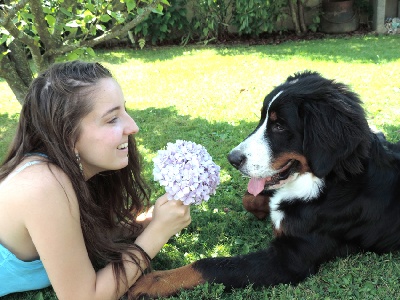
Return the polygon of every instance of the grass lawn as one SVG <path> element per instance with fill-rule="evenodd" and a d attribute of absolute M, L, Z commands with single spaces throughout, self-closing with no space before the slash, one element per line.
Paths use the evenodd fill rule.
<path fill-rule="evenodd" d="M 257 123 L 263 98 L 273 88 L 295 72 L 307 69 L 314 70 L 329 78 L 334 78 L 351 86 L 363 99 L 370 124 L 384 132 L 390 141 L 400 140 L 400 56 L 399 52 L 400 35 L 388 36 L 372 36 L 284 43 L 279 45 L 183 47 L 152 48 L 139 51 L 130 49 L 110 51 L 99 51 L 96 59 L 111 69 L 124 90 L 128 110 L 141 129 L 137 137 L 145 160 L 145 174 L 154 189 L 153 198 L 162 194 L 163 190 L 152 181 L 152 159 L 158 150 L 178 139 L 190 140 L 205 146 L 217 164 L 221 166 L 221 183 L 216 194 L 207 203 L 192 207 L 192 224 L 169 241 L 154 260 L 153 265 L 155 269 L 167 269 L 177 267 L 204 257 L 244 254 L 267 246 L 272 237 L 271 222 L 257 220 L 242 208 L 241 197 L 248 183 L 228 162 L 225 155 L 251 132 Z M 323 265 L 318 273 L 297 286 L 281 285 L 272 288 L 254 289 L 250 286 L 244 289 L 225 291 L 223 285 L 207 284 L 199 287 L 192 291 L 184 291 L 172 299 L 399 299 L 400 257 L 397 253 L 382 255 L 365 253 L 334 261 Z M 0 103 L 0 159 L 4 157 L 16 127 L 20 106 L 4 81 L 0 81 L 2 96 Z M 3 300 L 30 299 L 56 299 L 54 292 L 50 288 L 42 291 L 9 295 Z"/>

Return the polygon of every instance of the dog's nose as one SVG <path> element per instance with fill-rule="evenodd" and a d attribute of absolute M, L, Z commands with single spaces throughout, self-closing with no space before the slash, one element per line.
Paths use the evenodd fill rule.
<path fill-rule="evenodd" d="M 246 159 L 246 157 L 241 151 L 237 150 L 232 150 L 228 155 L 228 160 L 235 168 L 240 169 L 241 166 L 245 163 Z"/>

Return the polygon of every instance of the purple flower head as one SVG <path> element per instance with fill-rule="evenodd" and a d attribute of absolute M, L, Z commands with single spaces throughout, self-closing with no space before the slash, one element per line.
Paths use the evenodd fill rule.
<path fill-rule="evenodd" d="M 174 143 L 168 143 L 165 150 L 159 150 L 157 156 L 153 159 L 154 165 L 153 173 L 155 181 L 159 182 L 160 185 L 165 187 L 166 192 L 170 195 L 170 199 L 181 200 L 186 205 L 195 204 L 199 204 L 203 201 L 208 201 L 211 195 L 215 194 L 216 189 L 220 182 L 219 174 L 221 168 L 213 162 L 211 157 L 204 147 L 193 142 L 181 140 L 178 140 Z"/>

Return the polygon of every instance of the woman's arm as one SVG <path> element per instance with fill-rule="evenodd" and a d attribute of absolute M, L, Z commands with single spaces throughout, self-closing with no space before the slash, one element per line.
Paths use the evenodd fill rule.
<path fill-rule="evenodd" d="M 141 234 L 151 221 L 152 219 L 152 213 L 154 209 L 154 205 L 146 211 L 142 213 L 136 218 L 135 223 L 136 223 L 141 226 L 141 229 L 137 229 L 139 230 L 133 233 L 135 234 L 132 237 L 132 232 L 123 224 L 119 224 L 114 228 L 110 231 L 111 236 L 113 240 L 115 240 L 127 238 L 134 238 Z"/>
<path fill-rule="evenodd" d="M 121 288 L 117 291 L 117 284 L 111 265 L 107 266 L 96 273 L 90 261 L 85 245 L 81 228 L 79 209 L 77 198 L 68 179 L 63 172 L 53 167 L 53 174 L 43 165 L 43 176 L 18 191 L 18 197 L 29 197 L 29 200 L 23 210 L 25 225 L 45 267 L 53 287 L 59 299 L 86 299 L 90 300 L 105 299 L 119 299 L 138 278 L 141 274 L 140 269 L 133 263 L 128 260 L 124 263 L 129 284 L 125 286 L 122 279 L 119 283 Z M 188 208 L 183 206 L 179 201 L 169 201 L 162 197 L 155 203 L 162 217 L 154 218 L 135 242 L 144 249 L 153 258 L 171 236 L 179 231 L 190 223 L 190 216 Z M 140 267 L 145 268 L 144 260 Z M 141 257 L 140 253 L 136 253 L 137 257 Z"/>

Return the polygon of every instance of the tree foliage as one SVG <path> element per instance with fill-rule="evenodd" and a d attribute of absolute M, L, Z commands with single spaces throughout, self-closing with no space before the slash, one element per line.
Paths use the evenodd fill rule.
<path fill-rule="evenodd" d="M 112 39 L 124 36 L 147 17 L 152 12 L 161 13 L 164 5 L 168 5 L 168 0 L 17 0 L 5 0 L 0 6 L 0 77 L 5 79 L 21 104 L 28 87 L 35 73 L 45 69 L 59 58 L 65 56 L 69 59 L 78 58 L 85 54 L 94 55 L 93 47 L 98 44 Z"/>

